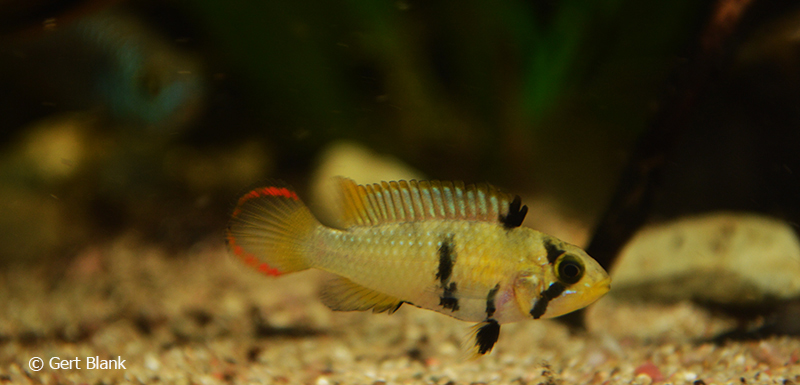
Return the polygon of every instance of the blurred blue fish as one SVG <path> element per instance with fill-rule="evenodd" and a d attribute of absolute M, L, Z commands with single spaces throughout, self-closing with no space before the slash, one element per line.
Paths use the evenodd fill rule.
<path fill-rule="evenodd" d="M 106 54 L 107 65 L 99 68 L 96 74 L 95 90 L 100 99 L 105 101 L 112 115 L 123 120 L 132 120 L 149 125 L 177 120 L 186 120 L 196 107 L 203 93 L 203 83 L 196 64 L 186 56 L 177 52 L 164 41 L 131 18 L 111 13 L 102 13 L 80 20 L 70 31 L 87 43 L 96 45 L 101 53 Z"/>
<path fill-rule="evenodd" d="M 184 126 L 196 116 L 202 106 L 205 92 L 205 80 L 197 60 L 190 55 L 179 51 L 175 46 L 131 15 L 115 10 L 104 10 L 80 18 L 61 26 L 57 19 L 49 20 L 41 33 L 19 39 L 0 47 L 7 54 L 0 56 L 0 69 L 7 76 L 11 76 L 35 98 L 40 90 L 42 100 L 64 109 L 100 109 L 108 116 L 119 123 L 161 131 L 173 132 Z"/>

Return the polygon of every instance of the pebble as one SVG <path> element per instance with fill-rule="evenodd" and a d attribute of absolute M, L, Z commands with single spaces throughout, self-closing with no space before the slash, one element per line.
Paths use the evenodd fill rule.
<path fill-rule="evenodd" d="M 645 375 L 653 381 L 663 381 L 665 378 L 659 368 L 651 362 L 649 361 L 639 366 L 634 370 L 634 374 L 638 377 L 641 375 Z"/>
<path fill-rule="evenodd" d="M 690 299 L 724 305 L 753 305 L 772 298 L 787 300 L 800 296 L 800 243 L 792 227 L 784 221 L 756 214 L 723 212 L 686 218 L 647 227 L 639 232 L 624 248 L 611 272 L 613 283 L 612 295 L 624 298 L 635 298 L 663 302 L 672 302 Z"/>
<path fill-rule="evenodd" d="M 159 361 L 154 354 L 150 353 L 149 353 L 145 355 L 144 360 L 144 364 L 147 369 L 154 371 L 158 371 L 160 367 L 160 365 Z"/>

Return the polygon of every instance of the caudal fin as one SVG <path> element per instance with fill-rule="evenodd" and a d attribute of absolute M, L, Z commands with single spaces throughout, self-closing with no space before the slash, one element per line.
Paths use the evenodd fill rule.
<path fill-rule="evenodd" d="M 229 250 L 247 264 L 268 275 L 276 276 L 310 268 L 311 266 L 307 260 L 308 251 L 310 246 L 309 237 L 319 224 L 294 191 L 282 182 L 274 182 L 269 186 L 259 188 L 251 191 L 240 198 L 228 226 L 226 237 Z"/>

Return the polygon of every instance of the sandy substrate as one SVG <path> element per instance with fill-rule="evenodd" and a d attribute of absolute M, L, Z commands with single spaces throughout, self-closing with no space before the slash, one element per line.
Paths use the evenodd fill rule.
<path fill-rule="evenodd" d="M 474 361 L 465 360 L 460 346 L 471 325 L 433 312 L 405 306 L 393 315 L 362 313 L 332 313 L 317 300 L 317 286 L 324 276 L 314 271 L 273 279 L 260 276 L 228 258 L 220 242 L 208 242 L 179 255 L 141 244 L 129 236 L 107 245 L 83 249 L 69 265 L 6 270 L 0 274 L 0 384 L 114 384 L 118 383 L 167 384 L 382 384 L 405 383 L 446 384 L 615 384 L 619 383 L 730 384 L 800 384 L 800 339 L 787 337 L 716 344 L 699 338 L 716 332 L 705 315 L 678 305 L 672 317 L 677 325 L 658 339 L 619 332 L 668 319 L 647 307 L 618 307 L 611 301 L 591 313 L 590 332 L 573 334 L 564 326 L 554 321 L 533 321 L 503 326 L 499 343 L 491 355 Z M 101 360 L 124 360 L 125 369 L 87 369 L 89 356 Z M 72 360 L 73 369 L 52 369 L 50 361 Z M 37 372 L 30 368 L 34 357 L 42 358 L 44 367 Z"/>

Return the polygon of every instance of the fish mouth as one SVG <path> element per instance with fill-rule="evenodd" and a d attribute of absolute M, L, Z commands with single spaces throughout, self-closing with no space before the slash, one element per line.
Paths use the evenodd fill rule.
<path fill-rule="evenodd" d="M 559 296 L 555 301 L 551 302 L 548 310 L 542 318 L 550 318 L 555 317 L 572 312 L 585 307 L 595 302 L 607 293 L 610 289 L 611 278 L 606 277 L 605 278 L 593 284 L 585 286 L 580 291 L 574 292 L 566 291 L 565 296 Z"/>
<path fill-rule="evenodd" d="M 579 307 L 577 308 L 582 308 L 587 306 L 593 303 L 602 297 L 610 291 L 611 278 L 607 276 L 603 279 L 590 286 L 585 288 L 583 292 L 579 294 L 579 298 L 577 302 Z"/>
<path fill-rule="evenodd" d="M 607 276 L 604 279 L 598 282 L 594 285 L 586 292 L 584 296 L 588 301 L 587 305 L 592 303 L 606 294 L 610 291 L 611 278 Z"/>

